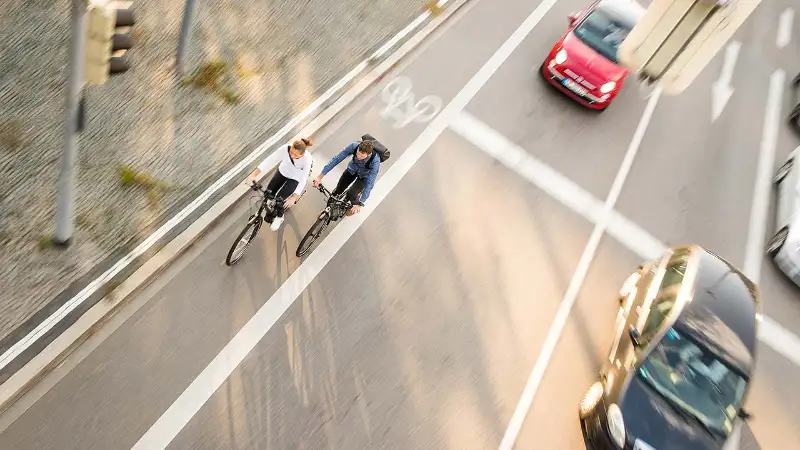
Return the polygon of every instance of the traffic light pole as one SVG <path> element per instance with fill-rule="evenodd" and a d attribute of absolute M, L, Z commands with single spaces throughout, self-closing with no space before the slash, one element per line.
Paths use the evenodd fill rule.
<path fill-rule="evenodd" d="M 86 36 L 86 22 L 87 0 L 72 0 L 71 14 L 72 18 L 72 31 L 68 77 L 66 89 L 66 112 L 64 132 L 64 146 L 61 161 L 61 168 L 57 188 L 57 208 L 56 229 L 53 238 L 53 244 L 64 248 L 70 245 L 72 238 L 74 226 L 74 207 L 75 167 L 77 148 L 77 135 L 80 124 L 80 98 L 83 85 L 84 56 Z"/>
<path fill-rule="evenodd" d="M 178 47 L 176 55 L 175 67 L 178 77 L 182 76 L 184 71 L 184 62 L 188 41 L 190 40 L 191 30 L 195 8 L 195 0 L 186 0 L 180 33 Z"/>

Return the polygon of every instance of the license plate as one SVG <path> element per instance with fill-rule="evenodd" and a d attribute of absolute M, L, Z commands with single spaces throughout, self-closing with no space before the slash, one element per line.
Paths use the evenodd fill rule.
<path fill-rule="evenodd" d="M 562 82 L 563 85 L 572 91 L 579 95 L 584 96 L 588 94 L 588 90 L 584 88 L 575 82 L 569 79 L 565 78 Z"/>

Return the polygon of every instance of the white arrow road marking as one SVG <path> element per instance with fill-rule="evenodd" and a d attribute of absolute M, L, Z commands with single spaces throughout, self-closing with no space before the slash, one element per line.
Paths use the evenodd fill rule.
<path fill-rule="evenodd" d="M 712 122 L 717 120 L 733 94 L 734 90 L 731 86 L 731 83 L 736 62 L 741 48 L 741 43 L 737 41 L 732 41 L 726 49 L 724 64 L 720 77 L 712 86 Z"/>
<path fill-rule="evenodd" d="M 794 10 L 789 6 L 780 16 L 776 42 L 777 46 L 782 49 L 786 47 L 791 42 L 793 22 L 794 22 Z"/>

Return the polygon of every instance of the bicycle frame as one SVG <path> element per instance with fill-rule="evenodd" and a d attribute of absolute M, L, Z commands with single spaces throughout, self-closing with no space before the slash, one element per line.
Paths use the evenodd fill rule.
<path fill-rule="evenodd" d="M 253 181 L 249 189 L 259 192 L 262 196 L 260 200 L 260 204 L 257 212 L 251 215 L 250 221 L 256 220 L 256 217 L 260 217 L 267 222 L 271 222 L 272 217 L 276 211 L 275 210 L 275 205 L 277 205 L 284 201 L 281 197 L 274 197 L 271 192 L 255 181 Z"/>
<path fill-rule="evenodd" d="M 353 182 L 340 194 L 336 196 L 333 196 L 331 191 L 328 190 L 321 182 L 317 188 L 326 198 L 327 203 L 323 213 L 327 213 L 331 220 L 337 220 L 345 215 L 346 213 L 352 206 L 351 202 L 345 199 L 348 189 L 352 186 Z"/>
<path fill-rule="evenodd" d="M 354 179 L 351 184 L 338 195 L 334 196 L 325 186 L 320 183 L 316 187 L 326 198 L 326 207 L 318 214 L 317 219 L 301 240 L 296 251 L 296 256 L 301 257 L 309 251 L 316 241 L 330 224 L 343 218 L 352 207 L 352 203 L 346 199 L 347 193 L 355 181 Z"/>

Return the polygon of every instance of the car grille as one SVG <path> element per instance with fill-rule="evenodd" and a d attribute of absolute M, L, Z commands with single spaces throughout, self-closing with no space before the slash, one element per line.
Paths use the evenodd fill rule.
<path fill-rule="evenodd" d="M 570 69 L 565 69 L 563 74 L 554 67 L 551 62 L 547 67 L 552 77 L 561 80 L 568 77 L 572 79 L 574 74 Z M 594 103 L 600 103 L 601 99 L 593 95 L 589 92 L 588 92 L 584 95 L 582 97 Z M 579 83 L 586 87 L 589 91 L 588 87 L 593 85 L 589 84 L 588 86 L 584 83 Z M 580 97 L 582 96 L 576 93 L 572 93 Z M 577 80 L 574 81 L 578 82 Z"/>
<path fill-rule="evenodd" d="M 571 70 L 569 69 L 565 69 L 565 74 L 566 74 L 573 79 L 578 82 L 582 85 L 590 90 L 592 90 L 596 88 L 596 86 L 582 78 L 582 77 L 578 75 Z"/>

